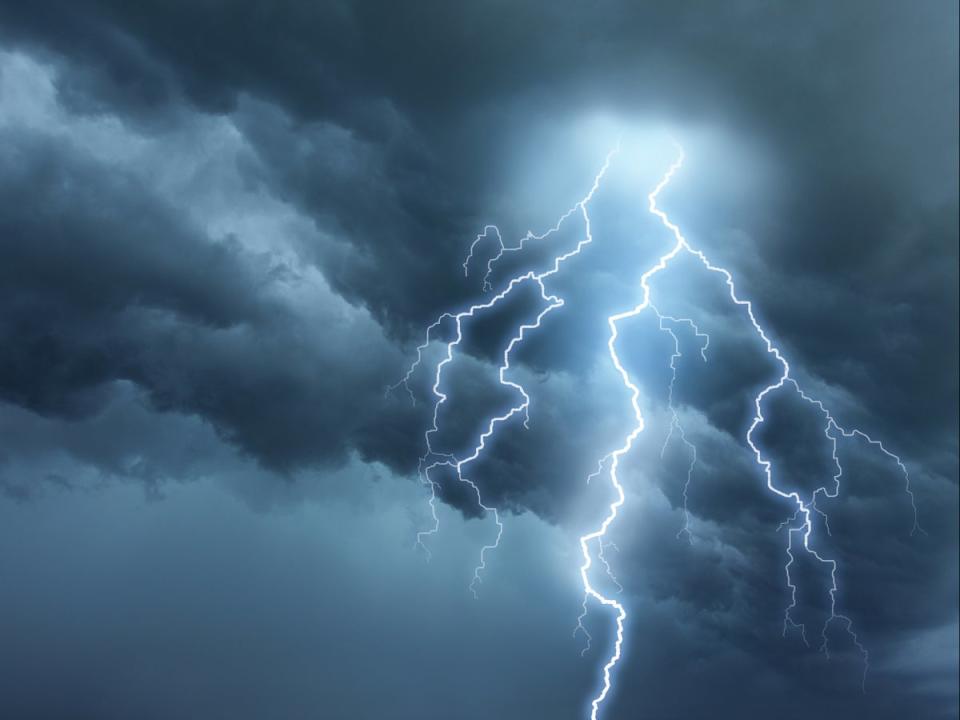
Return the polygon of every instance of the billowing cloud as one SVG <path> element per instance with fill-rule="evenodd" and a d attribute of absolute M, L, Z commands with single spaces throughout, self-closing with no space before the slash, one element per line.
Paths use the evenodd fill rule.
<path fill-rule="evenodd" d="M 857 696 L 858 655 L 838 634 L 835 666 L 782 636 L 784 535 L 776 529 L 793 509 L 767 492 L 743 440 L 755 393 L 776 370 L 740 309 L 730 306 L 718 277 L 682 262 L 654 283 L 660 309 L 694 318 L 712 338 L 706 362 L 683 332 L 675 398 L 700 455 L 688 493 L 692 543 L 681 537 L 686 454 L 666 439 L 670 343 L 648 316 L 623 326 L 623 357 L 640 384 L 649 427 L 623 469 L 630 497 L 618 534 L 615 563 L 634 616 L 634 646 L 622 671 L 634 679 L 614 697 L 613 716 L 696 716 L 723 706 L 731 716 L 749 716 L 777 701 L 782 716 L 947 717 L 956 711 L 957 691 L 944 681 L 958 661 L 944 635 L 956 635 L 957 567 L 957 8 L 950 3 L 816 3 L 790 8 L 745 0 L 725 5 L 602 2 L 576 9 L 553 3 L 419 4 L 386 8 L 352 3 L 125 3 L 103 2 L 0 6 L 0 435 L 0 487 L 9 501 L 23 503 L 139 482 L 156 498 L 179 482 L 226 484 L 258 511 L 327 502 L 324 523 L 357 516 L 380 488 L 410 501 L 429 414 L 429 369 L 413 375 L 412 394 L 384 391 L 400 378 L 430 320 L 481 295 L 480 278 L 461 273 L 465 248 L 492 221 L 511 239 L 548 227 L 581 196 L 620 129 L 629 146 L 591 205 L 595 243 L 548 283 L 567 303 L 516 351 L 514 373 L 531 393 L 530 428 L 513 423 L 469 471 L 488 502 L 543 530 L 530 556 L 593 524 L 608 497 L 582 482 L 630 421 L 627 399 L 606 354 L 607 316 L 636 302 L 638 275 L 671 241 L 645 209 L 645 195 L 672 158 L 667 130 L 683 139 L 690 159 L 662 200 L 693 242 L 733 271 L 805 387 L 832 406 L 841 420 L 883 438 L 907 460 L 925 534 L 911 537 L 912 509 L 897 467 L 857 441 L 840 443 L 848 472 L 841 496 L 822 502 L 833 518 L 830 546 L 842 566 L 842 603 L 874 650 L 871 695 Z M 494 375 L 511 328 L 539 311 L 538 296 L 522 287 L 505 309 L 474 321 L 450 370 L 438 446 L 455 453 L 471 445 L 491 414 L 513 403 Z M 784 469 L 780 483 L 806 491 L 832 471 L 828 446 L 809 408 L 785 393 L 769 400 L 776 419 L 763 428 L 762 441 Z M 579 715 L 542 688 L 503 687 L 502 717 Z M 479 538 L 490 527 L 471 494 L 447 478 L 439 496 Z M 580 240 L 584 225 L 574 216 L 553 239 L 514 258 L 519 268 Z M 338 568 L 339 583 L 383 571 L 376 561 L 367 570 Z M 577 604 L 574 587 L 546 613 L 556 617 Z M 804 616 L 821 617 L 823 597 L 801 598 Z M 480 269 L 494 247 L 481 241 L 472 269 Z M 409 520 L 411 536 L 426 518 L 420 506 Z M 397 598 L 415 597 L 415 588 L 398 581 Z"/>

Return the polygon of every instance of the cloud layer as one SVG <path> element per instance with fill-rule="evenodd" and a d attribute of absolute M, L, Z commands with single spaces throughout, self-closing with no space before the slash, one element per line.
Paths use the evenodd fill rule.
<path fill-rule="evenodd" d="M 498 222 L 508 239 L 545 228 L 582 196 L 620 127 L 634 140 L 591 206 L 596 243 L 550 282 L 567 303 L 517 353 L 516 376 L 532 394 L 530 430 L 512 426 L 470 471 L 488 502 L 571 540 L 600 516 L 606 496 L 582 480 L 621 438 L 630 408 L 605 353 L 606 316 L 636 302 L 638 274 L 671 243 L 643 200 L 672 158 L 666 130 L 683 138 L 690 160 L 662 200 L 693 242 L 734 272 L 809 391 L 828 402 L 842 421 L 880 436 L 909 461 L 925 536 L 910 538 L 911 510 L 897 468 L 854 441 L 841 446 L 850 474 L 832 512 L 831 550 L 843 567 L 843 603 L 875 653 L 870 696 L 859 697 L 857 654 L 838 637 L 837 668 L 778 632 L 784 604 L 782 522 L 792 510 L 767 494 L 742 440 L 756 391 L 775 371 L 742 313 L 729 305 L 717 277 L 683 262 L 656 281 L 660 309 L 696 318 L 712 339 L 706 364 L 683 333 L 676 398 L 701 455 L 689 496 L 694 543 L 679 542 L 686 457 L 675 443 L 659 458 L 666 431 L 670 344 L 649 317 L 625 326 L 622 354 L 641 384 L 650 428 L 626 467 L 631 505 L 618 534 L 618 572 L 637 621 L 630 628 L 641 650 L 629 654 L 611 716 L 696 717 L 721 700 L 731 716 L 751 715 L 786 693 L 798 698 L 782 715 L 947 717 L 956 712 L 957 690 L 943 679 L 956 669 L 957 581 L 957 10 L 951 3 L 775 6 L 754 2 L 638 5 L 609 1 L 578 9 L 548 3 L 420 4 L 386 9 L 351 3 L 61 3 L 0 3 L 0 423 L 0 483 L 10 503 L 42 502 L 65 487 L 80 491 L 140 481 L 154 497 L 179 482 L 224 482 L 258 511 L 328 499 L 324 478 L 348 478 L 337 492 L 362 502 L 379 483 L 412 483 L 427 421 L 428 373 L 414 376 L 416 403 L 385 388 L 399 378 L 432 318 L 481 295 L 480 278 L 461 274 L 465 249 L 487 222 Z M 512 402 L 493 375 L 511 326 L 537 312 L 537 297 L 520 292 L 507 309 L 473 323 L 450 373 L 442 445 L 454 452 L 471 443 L 489 415 Z M 803 408 L 784 395 L 762 440 L 785 468 L 781 484 L 802 489 L 829 470 L 829 451 Z M 500 689 L 505 717 L 534 717 L 545 687 Z M 452 527 L 484 526 L 471 494 L 452 481 L 441 486 L 441 499 L 467 519 Z M 535 247 L 519 261 L 532 264 L 582 238 L 583 225 L 574 217 L 547 247 Z M 750 693 L 731 695 L 731 677 L 757 677 Z M 341 583 L 382 571 L 376 561 L 366 571 L 342 569 Z M 823 599 L 811 597 L 802 610 L 816 619 Z M 474 271 L 493 249 L 481 242 Z"/>

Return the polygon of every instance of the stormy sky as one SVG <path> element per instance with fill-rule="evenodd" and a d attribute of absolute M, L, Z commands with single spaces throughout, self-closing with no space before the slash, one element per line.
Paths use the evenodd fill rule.
<path fill-rule="evenodd" d="M 645 201 L 683 143 L 687 161 L 659 200 L 690 241 L 732 272 L 803 387 L 830 407 L 839 422 L 881 439 L 908 467 L 921 533 L 898 466 L 861 439 L 838 443 L 845 474 L 837 497 L 820 499 L 832 534 L 818 524 L 818 549 L 838 560 L 838 604 L 869 652 L 869 668 L 839 623 L 830 627 L 830 659 L 817 650 L 827 602 L 822 566 L 798 562 L 797 619 L 810 622 L 810 648 L 796 631 L 784 633 L 786 529 L 796 507 L 769 492 L 744 438 L 756 396 L 780 371 L 720 278 L 686 257 L 656 278 L 652 293 L 661 312 L 695 319 L 711 341 L 705 362 L 695 335 L 679 327 L 675 407 L 698 456 L 683 508 L 688 456 L 682 442 L 668 442 L 671 341 L 649 314 L 622 326 L 621 357 L 638 387 L 647 427 L 620 470 L 627 498 L 606 552 L 629 614 L 625 651 L 603 719 L 958 717 L 958 12 L 955 2 L 462 2 L 0 1 L 0 717 L 26 720 L 219 719 L 571 720 L 585 717 L 612 640 L 609 612 L 590 607 L 591 650 L 573 633 L 581 602 L 578 537 L 596 527 L 613 498 L 608 484 L 584 481 L 632 425 L 629 397 L 607 354 L 608 317 L 641 301 L 640 276 L 673 242 Z M 442 349 L 435 342 L 406 391 L 384 392 L 411 364 L 425 327 L 443 312 L 483 300 L 482 270 L 497 248 L 490 235 L 478 242 L 468 278 L 461 265 L 476 235 L 495 222 L 508 243 L 546 229 L 583 197 L 618 138 L 622 146 L 590 206 L 593 243 L 548 282 L 565 302 L 516 350 L 511 377 L 530 392 L 529 428 L 514 418 L 470 471 L 487 504 L 501 509 L 505 530 L 475 599 L 468 588 L 479 551 L 497 531 L 467 487 L 438 473 L 440 532 L 428 540 L 431 560 L 413 542 L 433 522 L 417 469 L 430 419 L 431 368 Z M 462 455 L 491 417 L 517 400 L 496 381 L 505 343 L 544 306 L 527 285 L 469 326 L 445 380 L 449 393 L 435 447 Z M 780 486 L 807 495 L 836 472 L 818 413 L 787 390 L 770 396 L 758 438 L 775 464 Z M 576 215 L 550 240 L 511 256 L 490 278 L 497 289 L 518 269 L 541 269 L 585 235 Z"/>

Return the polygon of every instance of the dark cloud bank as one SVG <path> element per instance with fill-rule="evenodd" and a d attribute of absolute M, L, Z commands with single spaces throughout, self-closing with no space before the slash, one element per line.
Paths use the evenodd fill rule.
<path fill-rule="evenodd" d="M 0 2 L 0 474 L 10 546 L 0 587 L 22 585 L 6 599 L 3 697 L 13 718 L 225 717 L 580 718 L 599 655 L 580 662 L 565 623 L 577 607 L 576 586 L 525 571 L 552 552 L 572 553 L 577 532 L 595 523 L 608 499 L 582 480 L 621 435 L 630 412 L 604 352 L 606 316 L 635 302 L 637 275 L 670 241 L 644 207 L 643 197 L 673 157 L 663 127 L 684 139 L 690 160 L 663 200 L 690 238 L 735 273 L 807 388 L 830 403 L 843 422 L 870 430 L 908 460 L 924 534 L 910 535 L 912 513 L 897 468 L 859 443 L 841 444 L 847 484 L 829 505 L 846 609 L 871 650 L 871 673 L 862 695 L 858 655 L 839 632 L 831 662 L 782 633 L 785 504 L 770 498 L 742 440 L 754 394 L 776 370 L 717 279 L 691 264 L 666 272 L 655 289 L 667 309 L 695 316 L 713 338 L 706 366 L 684 333 L 676 396 L 701 456 L 690 497 L 692 543 L 673 542 L 682 519 L 683 446 L 663 453 L 670 344 L 647 317 L 625 330 L 624 354 L 643 387 L 651 427 L 625 468 L 631 498 L 618 532 L 618 570 L 632 614 L 629 651 L 607 717 L 957 717 L 958 98 L 957 9 L 953 3 L 610 3 L 595 3 L 222 3 Z M 488 606 L 464 604 L 460 574 L 490 529 L 445 515 L 449 559 L 426 569 L 376 544 L 405 543 L 425 520 L 414 481 L 427 410 L 401 393 L 385 394 L 437 313 L 479 296 L 479 280 L 459 273 L 465 248 L 488 221 L 500 222 L 508 238 L 547 226 L 582 194 L 615 135 L 596 116 L 656 129 L 640 168 L 616 165 L 593 207 L 595 245 L 551 284 L 568 302 L 517 354 L 517 374 L 532 391 L 531 428 L 512 427 L 472 471 L 488 502 L 508 509 L 527 545 L 508 548 Z M 476 323 L 449 375 L 457 397 L 445 411 L 444 447 L 462 449 L 487 415 L 512 400 L 496 387 L 494 369 L 512 323 L 537 311 L 536 298 L 519 294 L 505 311 Z M 829 449 L 804 408 L 784 391 L 762 439 L 784 469 L 782 484 L 803 489 L 830 470 Z M 225 483 L 284 537 L 257 544 L 233 507 L 215 520 L 227 496 L 188 488 L 168 512 L 201 547 L 186 550 L 175 528 L 127 528 L 131 479 L 158 497 L 181 484 Z M 106 525 L 141 539 L 143 554 L 121 555 L 99 534 L 64 568 L 65 533 L 25 519 L 44 505 L 80 534 L 100 498 Z M 319 578 L 290 538 L 312 542 L 291 508 L 320 503 Z M 135 654 L 136 679 L 120 692 L 105 681 L 125 653 Z M 449 482 L 442 499 L 467 518 L 480 517 L 470 496 Z M 81 651 L 94 637 L 53 616 L 84 618 L 113 642 Z M 210 588 L 202 576 L 208 562 L 227 567 L 215 579 L 244 597 Z M 63 581 L 91 584 L 75 601 L 50 595 Z M 418 622 L 463 629 L 462 635 L 399 631 Z M 810 596 L 801 609 L 815 626 L 824 598 Z M 354 587 L 364 598 L 347 605 L 331 587 Z M 571 222 L 555 242 L 576 243 L 583 226 Z M 92 606 L 101 591 L 123 619 Z M 176 595 L 167 605 L 154 566 Z M 598 612 L 594 629 L 603 648 L 606 625 Z M 423 399 L 429 379 L 424 373 L 412 388 Z M 249 562 L 230 559 L 225 536 Z"/>

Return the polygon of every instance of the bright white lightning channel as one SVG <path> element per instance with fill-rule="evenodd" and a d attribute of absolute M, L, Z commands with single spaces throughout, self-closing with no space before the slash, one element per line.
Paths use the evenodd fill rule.
<path fill-rule="evenodd" d="M 830 568 L 830 613 L 821 630 L 820 650 L 829 656 L 828 630 L 833 623 L 841 624 L 863 657 L 865 682 L 870 657 L 853 629 L 853 620 L 837 611 L 837 562 L 820 554 L 811 546 L 814 513 L 823 519 L 825 530 L 830 533 L 829 519 L 817 505 L 817 497 L 837 498 L 843 471 L 838 455 L 838 437 L 863 440 L 895 462 L 904 478 L 913 513 L 912 534 L 921 531 L 908 470 L 900 458 L 881 443 L 860 430 L 843 428 L 821 402 L 806 394 L 791 375 L 789 363 L 756 320 L 751 302 L 739 298 L 731 272 L 711 263 L 704 253 L 691 246 L 679 229 L 657 205 L 657 198 L 682 166 L 685 154 L 678 144 L 678 157 L 647 197 L 649 211 L 660 220 L 676 241 L 670 250 L 640 276 L 641 301 L 631 309 L 610 316 L 607 349 L 613 365 L 629 393 L 635 424 L 618 448 L 601 458 L 587 482 L 607 471 L 615 497 L 599 527 L 579 539 L 583 559 L 580 574 L 584 590 L 583 609 L 573 634 L 584 633 L 589 650 L 591 638 L 583 624 L 591 599 L 614 611 L 616 635 L 611 654 L 602 668 L 602 686 L 591 702 L 590 719 L 596 720 L 612 688 L 612 674 L 622 655 L 627 611 L 621 602 L 598 591 L 589 580 L 594 554 L 619 593 L 623 591 L 603 552 L 616 545 L 606 536 L 626 498 L 618 474 L 621 459 L 629 453 L 646 424 L 639 405 L 639 389 L 625 369 L 618 354 L 619 324 L 649 309 L 658 319 L 659 329 L 673 340 L 668 403 L 671 419 L 661 458 L 672 438 L 678 437 L 691 456 L 683 491 L 684 524 L 677 536 L 692 539 L 687 497 L 697 459 L 696 447 L 686 436 L 673 399 L 677 372 L 676 361 L 682 356 L 676 330 L 687 325 L 700 342 L 700 356 L 706 362 L 710 338 L 692 320 L 663 314 L 652 304 L 650 281 L 683 252 L 695 257 L 710 272 L 723 276 L 732 303 L 745 309 L 752 326 L 782 370 L 776 381 L 763 389 L 754 399 L 755 412 L 745 438 L 764 474 L 768 491 L 795 504 L 795 515 L 780 526 L 789 527 L 784 570 L 791 600 L 784 613 L 784 634 L 793 628 L 807 642 L 806 626 L 793 620 L 797 589 L 791 573 L 797 550 Z M 464 467 L 478 459 L 498 427 L 520 413 L 528 427 L 530 398 L 522 386 L 506 378 L 511 355 L 529 330 L 539 328 L 545 315 L 564 304 L 564 300 L 548 292 L 543 281 L 560 270 L 560 265 L 593 241 L 588 207 L 620 145 L 608 154 L 587 195 L 565 213 L 553 227 L 538 236 L 529 231 L 516 246 L 505 246 L 499 228 L 488 224 L 472 243 L 462 268 L 468 276 L 474 251 L 481 242 L 492 237 L 497 241 L 498 251 L 488 259 L 483 280 L 483 292 L 493 292 L 490 279 L 496 264 L 507 254 L 521 251 L 527 241 L 543 240 L 557 232 L 566 220 L 579 211 L 585 224 L 584 238 L 570 251 L 555 257 L 549 269 L 543 272 L 528 271 L 509 280 L 505 287 L 489 300 L 456 313 L 443 313 L 426 330 L 424 342 L 417 348 L 416 357 L 404 377 L 391 390 L 403 385 L 414 402 L 409 382 L 442 323 L 451 322 L 456 330 L 434 372 L 432 424 L 424 434 L 425 451 L 418 462 L 421 480 L 428 489 L 433 526 L 417 534 L 417 544 L 430 554 L 423 540 L 440 529 L 436 508 L 437 483 L 429 474 L 441 466 L 454 470 L 458 480 L 473 489 L 479 508 L 493 515 L 497 528 L 496 541 L 483 547 L 469 588 L 476 594 L 488 552 L 498 546 L 504 528 L 496 508 L 485 506 L 478 486 L 464 474 Z M 463 321 L 494 307 L 524 283 L 535 283 L 545 304 L 533 323 L 521 324 L 504 350 L 498 383 L 515 391 L 519 401 L 505 413 L 489 419 L 472 451 L 461 457 L 433 449 L 432 440 L 440 430 L 439 413 L 448 396 L 441 388 L 444 368 L 452 362 L 454 351 L 463 339 Z M 767 395 L 788 386 L 823 415 L 823 432 L 831 446 L 836 471 L 830 487 L 823 485 L 805 499 L 799 492 L 780 489 L 774 484 L 772 465 L 754 441 L 754 433 L 764 420 L 762 407 Z"/>
<path fill-rule="evenodd" d="M 470 264 L 477 244 L 491 235 L 497 239 L 498 251 L 487 261 L 483 284 L 484 292 L 492 291 L 490 279 L 495 266 L 506 254 L 521 251 L 527 241 L 541 241 L 558 232 L 563 224 L 579 211 L 584 223 L 584 236 L 572 250 L 555 256 L 547 270 L 540 272 L 531 270 L 510 279 L 505 288 L 486 302 L 475 304 L 457 313 L 443 313 L 427 328 L 424 341 L 417 349 L 416 358 L 400 382 L 390 389 L 403 385 L 412 400 L 416 401 L 408 382 L 419 365 L 432 340 L 432 334 L 445 320 L 453 323 L 455 330 L 453 339 L 446 343 L 446 352 L 436 367 L 431 391 L 434 399 L 431 425 L 424 434 L 425 450 L 419 461 L 420 480 L 430 489 L 429 503 L 433 524 L 426 530 L 418 532 L 416 542 L 430 558 L 430 552 L 423 540 L 439 531 L 439 518 L 436 511 L 437 482 L 430 477 L 431 471 L 444 467 L 453 469 L 458 480 L 471 488 L 481 509 L 493 515 L 497 530 L 494 542 L 483 547 L 469 587 L 476 598 L 482 573 L 486 566 L 487 553 L 498 546 L 504 529 L 497 509 L 484 504 L 479 487 L 464 474 L 464 468 L 479 458 L 498 427 L 517 415 L 524 414 L 523 426 L 528 427 L 530 398 L 523 386 L 506 378 L 512 352 L 524 339 L 527 331 L 539 328 L 544 317 L 553 310 L 564 305 L 563 299 L 547 291 L 544 281 L 558 272 L 562 263 L 578 254 L 593 241 L 588 206 L 619 148 L 619 144 L 608 154 L 586 195 L 558 219 L 555 225 L 542 234 L 527 233 L 516 246 L 506 246 L 497 227 L 489 224 L 473 242 L 462 265 L 465 276 L 469 276 Z M 490 418 L 471 452 L 461 458 L 451 453 L 438 452 L 433 448 L 432 439 L 440 431 L 439 412 L 448 397 L 441 387 L 444 368 L 452 362 L 454 350 L 463 340 L 463 321 L 494 307 L 525 282 L 535 284 L 545 305 L 532 323 L 521 324 L 503 351 L 503 360 L 498 372 L 499 383 L 518 394 L 518 402 L 503 414 Z"/>
<path fill-rule="evenodd" d="M 602 553 L 607 532 L 626 499 L 617 474 L 620 459 L 630 451 L 636 438 L 645 426 L 638 402 L 639 390 L 625 370 L 616 350 L 620 322 L 637 316 L 648 308 L 658 317 L 661 329 L 670 332 L 675 342 L 671 363 L 672 375 L 669 400 L 672 417 L 667 443 L 676 430 L 692 454 L 684 491 L 684 528 L 680 531 L 690 537 L 687 493 L 696 457 L 696 449 L 686 438 L 678 422 L 672 394 L 679 351 L 676 335 L 664 326 L 665 319 L 675 323 L 689 323 L 698 338 L 704 338 L 701 354 L 705 361 L 709 337 L 699 332 L 692 320 L 664 317 L 650 302 L 650 280 L 682 253 L 687 253 L 698 259 L 707 270 L 723 277 L 733 303 L 744 308 L 754 329 L 782 369 L 777 381 L 763 389 L 754 400 L 755 414 L 745 438 L 765 476 L 767 488 L 773 493 L 796 504 L 797 510 L 788 524 L 802 518 L 798 526 L 788 528 L 787 559 L 784 569 L 792 600 L 784 613 L 784 634 L 789 628 L 799 630 L 806 643 L 807 637 L 804 625 L 793 620 L 791 612 L 796 606 L 797 587 L 792 578 L 790 569 L 794 562 L 794 536 L 801 537 L 803 552 L 830 568 L 831 584 L 829 589 L 830 613 L 822 628 L 820 650 L 829 656 L 828 630 L 831 624 L 840 622 L 864 660 L 863 685 L 869 666 L 869 655 L 853 628 L 852 619 L 837 612 L 837 561 L 824 557 L 810 545 L 813 532 L 812 513 L 827 517 L 816 505 L 817 496 L 837 498 L 843 470 L 837 454 L 837 432 L 844 437 L 865 440 L 895 462 L 905 479 L 905 490 L 910 499 L 913 515 L 912 535 L 921 530 L 908 471 L 902 460 L 878 441 L 857 429 L 847 430 L 840 426 L 821 402 L 804 393 L 790 373 L 790 365 L 757 321 L 751 302 L 738 297 L 732 274 L 726 269 L 713 265 L 703 252 L 692 247 L 666 213 L 657 207 L 657 198 L 683 164 L 685 151 L 678 145 L 678 157 L 648 197 L 648 209 L 676 239 L 672 249 L 641 275 L 642 300 L 632 309 L 609 317 L 608 351 L 613 364 L 629 392 L 636 423 L 619 448 L 600 460 L 600 469 L 609 461 L 609 476 L 616 495 L 607 515 L 598 529 L 579 538 L 583 559 L 581 575 L 585 593 L 584 612 L 577 621 L 580 630 L 586 610 L 586 598 L 592 598 L 615 612 L 616 636 L 612 653 L 604 666 L 602 687 L 591 703 L 590 719 L 596 720 L 601 706 L 611 690 L 611 673 L 621 657 L 627 612 L 618 600 L 603 595 L 591 585 L 589 574 L 592 564 L 590 543 L 596 541 Z M 832 455 L 837 471 L 833 478 L 833 491 L 826 486 L 817 487 L 808 501 L 795 491 L 784 491 L 774 484 L 771 461 L 765 458 L 753 439 L 755 431 L 764 420 L 762 406 L 766 395 L 790 384 L 804 401 L 816 407 L 824 416 L 824 432 L 832 447 Z"/>

